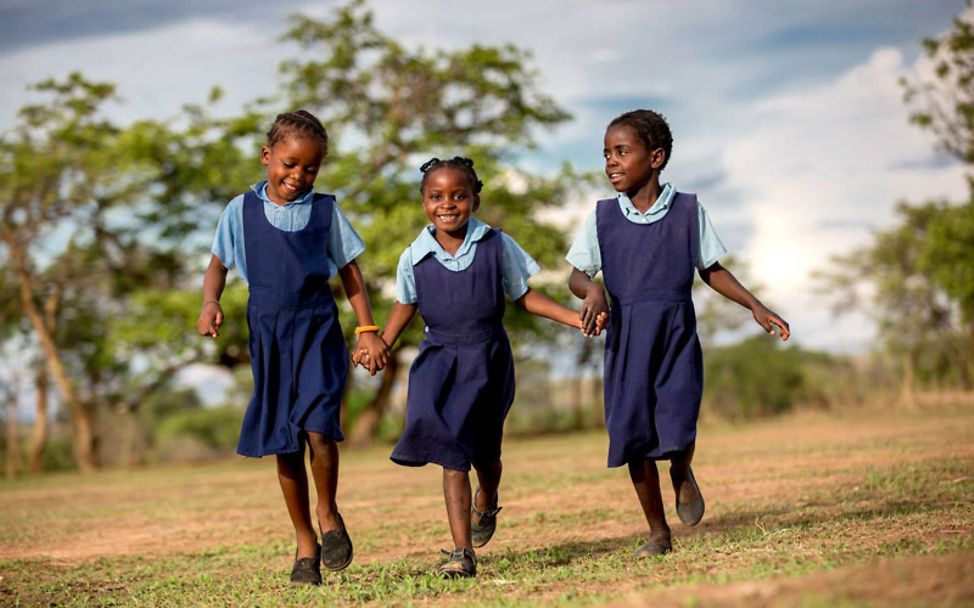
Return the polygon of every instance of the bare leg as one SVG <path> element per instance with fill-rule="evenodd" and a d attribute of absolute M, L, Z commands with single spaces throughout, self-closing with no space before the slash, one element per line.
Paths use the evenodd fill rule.
<path fill-rule="evenodd" d="M 485 512 L 496 507 L 498 500 L 498 489 L 502 473 L 502 464 L 500 459 L 484 464 L 473 464 L 477 475 L 480 492 L 474 496 L 474 506 L 478 511 Z"/>
<path fill-rule="evenodd" d="M 318 433 L 308 432 L 308 440 L 311 456 L 311 470 L 317 496 L 316 517 L 322 533 L 333 530 L 337 530 L 341 527 L 338 520 L 337 495 L 337 490 L 339 463 L 339 455 L 337 443 L 333 438 L 324 436 Z"/>
<path fill-rule="evenodd" d="M 649 543 L 655 543 L 669 545 L 671 541 L 670 529 L 666 521 L 660 487 L 658 470 L 655 461 L 648 459 L 637 459 L 629 463 L 629 471 L 631 480 L 650 529 Z"/>
<path fill-rule="evenodd" d="M 443 489 L 449 523 L 455 548 L 463 548 L 473 550 L 470 529 L 471 492 L 468 472 L 443 468 Z"/>
<path fill-rule="evenodd" d="M 696 487 L 692 483 L 688 483 L 690 474 L 691 464 L 695 449 L 695 443 L 691 443 L 689 447 L 683 452 L 673 458 L 671 462 L 670 473 L 675 494 L 678 502 L 683 504 L 691 502 L 699 498 L 699 494 Z"/>
<path fill-rule="evenodd" d="M 296 558 L 317 556 L 317 537 L 311 522 L 308 494 L 308 480 L 304 462 L 303 446 L 299 452 L 277 455 L 277 469 L 280 484 L 289 515 L 294 526 L 298 548 Z"/>

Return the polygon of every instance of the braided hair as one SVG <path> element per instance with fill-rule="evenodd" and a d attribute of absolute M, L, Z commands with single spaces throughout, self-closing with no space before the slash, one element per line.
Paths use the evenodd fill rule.
<path fill-rule="evenodd" d="M 442 168 L 453 168 L 459 170 L 468 180 L 475 194 L 479 194 L 482 190 L 483 184 L 478 178 L 476 171 L 474 169 L 474 161 L 465 157 L 456 156 L 451 159 L 442 160 L 435 157 L 425 162 L 419 169 L 423 175 L 420 186 L 420 192 L 424 190 L 427 177 L 436 170 Z"/>
<path fill-rule="evenodd" d="M 623 114 L 617 117 L 610 122 L 607 129 L 617 125 L 623 125 L 631 127 L 645 144 L 648 152 L 661 147 L 666 153 L 660 171 L 664 168 L 669 161 L 672 149 L 673 139 L 669 126 L 662 115 L 651 110 L 637 109 Z"/>
<path fill-rule="evenodd" d="M 321 146 L 323 153 L 327 155 L 328 145 L 328 133 L 318 119 L 308 111 L 302 109 L 297 111 L 278 114 L 267 134 L 267 146 L 272 147 L 288 136 L 313 138 L 317 140 Z"/>

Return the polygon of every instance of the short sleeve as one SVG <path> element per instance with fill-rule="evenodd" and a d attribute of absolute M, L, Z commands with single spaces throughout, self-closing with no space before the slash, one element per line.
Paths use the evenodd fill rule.
<path fill-rule="evenodd" d="M 594 209 L 586 219 L 581 229 L 576 236 L 566 256 L 566 260 L 574 267 L 586 273 L 592 279 L 602 268 L 602 262 L 598 239 L 596 211 Z"/>
<path fill-rule="evenodd" d="M 217 229 L 211 249 L 211 253 L 220 259 L 225 268 L 230 269 L 236 265 L 235 252 L 238 247 L 242 245 L 243 237 L 242 214 L 242 204 L 243 196 L 237 196 L 229 202 L 222 213 L 218 223 Z"/>
<path fill-rule="evenodd" d="M 503 240 L 503 257 L 502 282 L 504 290 L 512 300 L 517 300 L 524 296 L 529 288 L 527 282 L 529 278 L 540 271 L 540 267 L 534 259 L 511 237 L 505 233 L 501 233 Z"/>
<path fill-rule="evenodd" d="M 336 202 L 333 207 L 332 221 L 327 246 L 327 253 L 338 269 L 342 269 L 365 251 L 365 245 Z"/>
<path fill-rule="evenodd" d="M 417 300 L 417 293 L 411 250 L 407 247 L 405 251 L 400 256 L 397 268 L 396 279 L 396 300 L 403 304 L 415 304 Z"/>
<path fill-rule="evenodd" d="M 717 234 L 703 205 L 698 202 L 698 228 L 699 236 L 698 241 L 699 247 L 696 265 L 699 270 L 703 270 L 710 267 L 722 257 L 729 253 Z"/>

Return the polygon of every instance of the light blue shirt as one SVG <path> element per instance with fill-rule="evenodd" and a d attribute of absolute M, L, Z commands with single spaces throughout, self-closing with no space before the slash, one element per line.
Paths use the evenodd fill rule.
<path fill-rule="evenodd" d="M 226 269 L 236 266 L 242 279 L 247 282 L 247 267 L 244 241 L 243 210 L 244 195 L 241 194 L 230 201 L 223 212 L 219 221 L 211 252 L 220 259 Z M 339 270 L 359 256 L 365 249 L 365 245 L 336 203 L 333 207 L 332 221 L 325 247 L 329 262 L 329 279 L 333 278 Z M 314 192 L 310 192 L 299 199 L 282 206 L 271 201 L 266 194 L 266 180 L 252 185 L 252 189 L 262 199 L 264 214 L 270 224 L 279 230 L 291 232 L 303 229 L 310 219 Z"/>
<path fill-rule="evenodd" d="M 418 300 L 413 266 L 421 261 L 430 252 L 438 262 L 451 271 L 459 272 L 469 267 L 474 261 L 478 242 L 486 236 L 491 227 L 475 218 L 471 217 L 468 223 L 466 237 L 454 256 L 450 254 L 435 239 L 435 227 L 431 224 L 426 226 L 400 257 L 397 269 L 396 294 L 397 301 L 406 304 L 414 304 Z M 528 290 L 527 280 L 541 270 L 533 258 L 522 249 L 510 236 L 502 232 L 503 255 L 502 276 L 502 285 L 504 290 L 512 300 L 519 300 Z"/>
<path fill-rule="evenodd" d="M 574 267 L 584 272 L 590 277 L 594 277 L 602 268 L 602 263 L 597 231 L 597 219 L 595 209 L 586 219 L 581 231 L 577 235 L 566 257 L 567 261 Z M 698 247 L 696 265 L 699 270 L 707 269 L 728 252 L 713 227 L 703 205 L 698 203 Z M 650 224 L 663 219 L 670 208 L 676 190 L 670 183 L 666 183 L 659 197 L 645 214 L 640 212 L 625 193 L 618 193 L 617 197 L 620 208 L 627 220 L 637 224 Z"/>

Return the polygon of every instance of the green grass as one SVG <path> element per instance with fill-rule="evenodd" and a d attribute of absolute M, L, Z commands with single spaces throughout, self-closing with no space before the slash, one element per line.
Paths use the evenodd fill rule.
<path fill-rule="evenodd" d="M 945 426 L 934 413 L 922 418 L 911 412 L 884 424 L 887 433 L 879 439 L 828 437 L 848 422 L 815 417 L 822 445 L 796 440 L 755 447 L 740 439 L 764 438 L 769 428 L 802 437 L 805 418 L 712 431 L 714 451 L 701 441 L 698 474 L 709 502 L 704 524 L 692 531 L 675 525 L 675 551 L 670 555 L 636 562 L 631 555 L 641 541 L 636 502 L 620 473 L 601 470 L 605 438 L 594 433 L 510 442 L 504 454 L 510 465 L 501 492 L 514 506 L 501 513 L 497 540 L 479 553 L 479 576 L 476 580 L 446 581 L 431 574 L 449 536 L 433 471 L 407 475 L 385 467 L 383 448 L 347 456 L 342 474 L 361 479 L 386 474 L 395 486 L 391 501 L 373 495 L 374 489 L 348 488 L 349 501 L 368 511 L 352 531 L 357 561 L 343 573 L 327 574 L 320 588 L 292 588 L 287 581 L 292 544 L 277 518 L 270 534 L 249 533 L 254 542 L 184 542 L 187 548 L 63 559 L 47 557 L 36 547 L 70 537 L 78 527 L 111 527 L 115 518 L 137 516 L 165 529 L 179 528 L 184 520 L 216 521 L 228 504 L 260 518 L 277 499 L 269 466 L 233 463 L 209 466 L 108 472 L 89 477 L 62 474 L 0 484 L 0 543 L 28 547 L 39 557 L 0 560 L 0 605 L 119 606 L 164 606 L 423 605 L 461 603 L 477 606 L 601 605 L 607 602 L 651 603 L 653 597 L 677 598 L 681 606 L 734 605 L 738 601 L 719 596 L 736 585 L 789 581 L 799 586 L 780 605 L 838 607 L 877 604 L 840 586 L 821 586 L 821 577 L 895 563 L 922 570 L 938 558 L 960 559 L 967 574 L 938 598 L 912 597 L 912 605 L 951 604 L 954 590 L 974 596 L 974 452 L 971 448 L 973 411 Z M 31 501 L 51 492 L 65 499 L 45 510 L 30 509 Z M 924 445 L 921 434 L 940 429 L 940 437 Z M 517 509 L 519 501 L 543 501 L 543 505 Z M 241 494 L 240 486 L 259 484 L 258 492 Z M 726 466 L 739 477 L 719 478 Z M 890 597 L 879 596 L 877 605 L 892 605 Z M 80 505 L 72 505 L 71 495 L 85 496 Z M 858 421 L 864 433 L 871 427 L 866 420 Z M 414 512 L 399 503 L 409 498 Z"/>

